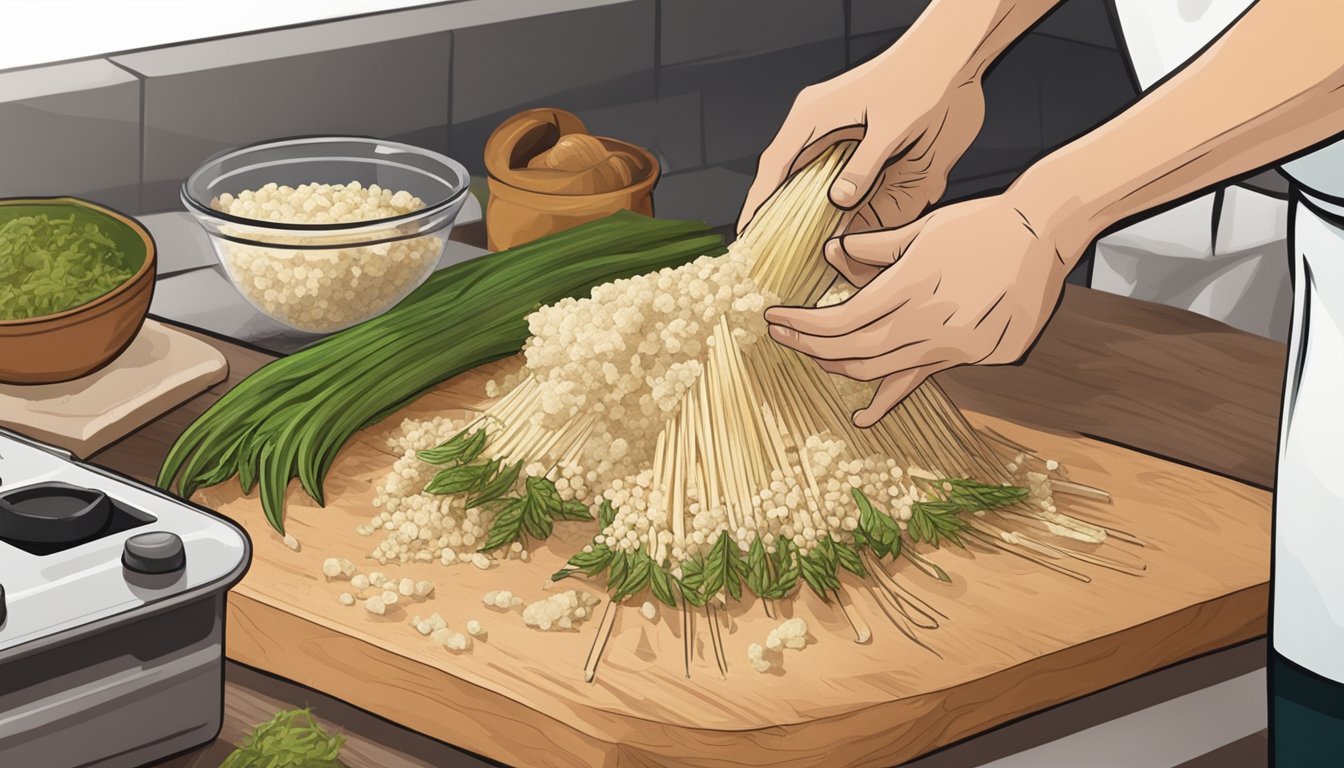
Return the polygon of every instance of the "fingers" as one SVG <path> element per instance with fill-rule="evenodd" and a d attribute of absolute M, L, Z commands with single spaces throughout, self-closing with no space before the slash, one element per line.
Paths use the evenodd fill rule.
<path fill-rule="evenodd" d="M 900 317 L 887 317 L 883 322 L 875 323 L 842 336 L 820 336 L 804 334 L 782 325 L 769 325 L 768 330 L 770 337 L 782 345 L 820 361 L 849 362 L 879 358 L 890 353 L 908 351 L 913 355 L 921 355 L 927 346 L 928 339 L 917 335 L 918 318 Z M 929 361 L 917 359 L 913 362 L 876 372 L 878 376 L 900 368 L 906 368 Z M 874 374 L 865 378 L 876 378 Z"/>
<path fill-rule="evenodd" d="M 886 376 L 878 386 L 869 405 L 855 412 L 852 417 L 853 423 L 860 428 L 868 428 L 873 426 L 910 394 L 931 375 L 941 369 L 940 365 L 930 365 Z"/>
<path fill-rule="evenodd" d="M 848 210 L 857 207 L 866 198 L 881 174 L 884 166 L 892 154 L 892 145 L 870 134 L 865 134 L 832 185 L 830 191 L 830 197 L 833 204 L 840 208 Z"/>
<path fill-rule="evenodd" d="M 878 267 L 852 261 L 847 257 L 839 238 L 834 238 L 826 243 L 823 250 L 824 257 L 829 264 L 849 282 L 856 287 L 865 286 L 882 270 Z"/>
<path fill-rule="evenodd" d="M 789 307 L 772 307 L 766 311 L 765 318 L 770 324 L 786 326 L 798 332 L 815 336 L 837 336 L 853 332 L 890 313 L 905 300 L 911 289 L 921 286 L 903 285 L 893 269 L 884 269 L 880 275 L 872 275 L 863 289 L 842 304 L 815 308 Z M 921 224 L 917 222 L 904 228 L 846 236 L 839 241 L 846 258 L 869 267 L 885 267 L 894 264 L 917 237 Z M 858 276 L 865 273 L 856 268 L 850 268 L 852 274 Z M 856 252 L 862 255 L 863 261 L 853 259 Z M 858 241 L 857 252 L 851 241 Z"/>

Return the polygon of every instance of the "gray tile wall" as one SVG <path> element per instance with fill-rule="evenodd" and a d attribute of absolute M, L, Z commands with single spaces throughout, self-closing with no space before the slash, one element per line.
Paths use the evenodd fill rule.
<path fill-rule="evenodd" d="M 76 195 L 133 213 L 139 207 L 140 123 L 140 85 L 134 76 L 106 61 L 96 60 L 0 73 L 0 178 L 0 197 Z"/>
<path fill-rule="evenodd" d="M 593 131 L 645 144 L 662 159 L 665 174 L 654 199 L 660 215 L 701 217 L 719 225 L 733 220 L 760 151 L 772 138 L 799 88 L 827 78 L 900 38 L 929 0 L 455 0 L 437 6 L 144 51 L 72 64 L 0 74 L 0 128 L 21 140 L 0 147 L 0 194 L 77 193 L 141 213 L 175 209 L 180 181 L 206 157 L 226 147 L 278 137 L 314 133 L 352 133 L 399 139 L 447 151 L 479 172 L 484 141 L 499 121 L 523 107 L 558 106 L 577 112 Z M 953 173 L 948 196 L 963 196 L 1000 188 L 1036 156 L 1087 129 L 1127 103 L 1134 95 L 1103 0 L 1068 0 L 1003 58 L 986 79 L 986 127 Z"/>

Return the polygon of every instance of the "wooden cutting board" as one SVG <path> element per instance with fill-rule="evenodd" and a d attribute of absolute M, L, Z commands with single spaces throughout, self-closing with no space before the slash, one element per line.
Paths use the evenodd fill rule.
<path fill-rule="evenodd" d="M 361 558 L 376 542 L 354 530 L 372 515 L 371 495 L 393 461 L 384 441 L 405 417 L 422 418 L 480 404 L 486 383 L 517 365 L 511 360 L 460 376 L 360 436 L 340 454 L 326 483 L 327 508 L 318 508 L 293 484 L 289 495 L 288 529 L 302 544 L 293 552 L 267 527 L 257 499 L 228 484 L 200 491 L 196 499 L 244 524 L 255 541 L 254 563 L 229 602 L 229 657 L 332 694 L 398 723 L 513 766 L 884 766 L 898 763 L 999 724 L 1200 654 L 1265 633 L 1270 525 L 1270 494 L 1208 473 L 1076 436 L 1040 432 L 977 413 L 968 417 L 1065 464 L 1073 481 L 1110 490 L 1113 504 L 1059 496 L 1061 508 L 1142 537 L 1147 572 L 1139 578 L 1085 565 L 1086 585 L 998 551 L 941 550 L 928 555 L 952 576 L 952 584 L 940 584 L 901 565 L 889 568 L 898 580 L 949 617 L 940 628 L 920 635 L 928 650 L 911 643 L 886 620 L 866 583 L 846 578 L 856 607 L 875 633 L 870 643 L 859 646 L 843 616 L 805 590 L 781 612 L 806 618 L 811 634 L 806 650 L 785 652 L 782 672 L 754 673 L 745 650 L 777 625 L 755 602 L 733 606 L 722 625 L 729 674 L 717 674 L 705 614 L 696 615 L 692 676 L 684 676 L 680 616 L 663 607 L 651 622 L 634 607 L 621 607 L 595 682 L 585 683 L 582 668 L 599 622 L 571 633 L 541 632 L 524 626 L 520 615 L 482 606 L 482 593 L 507 588 L 529 601 L 546 596 L 548 577 L 591 533 L 581 524 L 563 524 L 529 562 L 509 561 L 488 569 L 427 563 L 383 567 Z M 320 563 L 329 556 L 350 557 L 364 570 L 433 581 L 438 590 L 431 600 L 399 604 L 383 617 L 337 603 L 347 584 L 322 577 Z M 473 618 L 490 632 L 471 652 L 454 654 L 420 635 L 407 623 L 411 614 L 441 613 L 458 632 Z M 601 586 L 570 580 L 549 589 L 579 588 L 601 595 Z"/>
<path fill-rule="evenodd" d="M 94 373 L 69 382 L 41 385 L 0 385 L 0 425 L 30 437 L 68 450 L 78 457 L 85 458 L 227 378 L 228 366 L 222 354 L 209 344 L 148 318 L 135 339 L 116 359 Z"/>

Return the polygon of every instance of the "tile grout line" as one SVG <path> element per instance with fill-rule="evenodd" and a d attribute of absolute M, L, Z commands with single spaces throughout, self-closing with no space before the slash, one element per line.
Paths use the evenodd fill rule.
<path fill-rule="evenodd" d="M 139 97 L 139 107 L 138 130 L 139 135 L 138 150 L 139 155 L 137 166 L 138 176 L 136 192 L 136 215 L 144 214 L 145 198 L 145 170 L 147 147 L 146 94 L 147 76 L 107 56 L 104 61 L 136 77 L 138 83 Z"/>

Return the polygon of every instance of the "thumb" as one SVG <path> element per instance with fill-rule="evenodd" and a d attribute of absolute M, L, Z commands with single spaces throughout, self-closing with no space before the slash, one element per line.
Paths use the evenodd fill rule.
<path fill-rule="evenodd" d="M 855 208 L 864 200 L 875 183 L 891 153 L 890 146 L 866 133 L 830 188 L 830 197 L 833 204 L 840 208 L 847 210 Z"/>
<path fill-rule="evenodd" d="M 844 235 L 832 239 L 826 243 L 823 253 L 828 262 L 834 265 L 839 261 L 884 269 L 899 260 L 914 240 L 921 228 L 918 221 L 908 225 L 888 230 L 880 230 Z"/>

